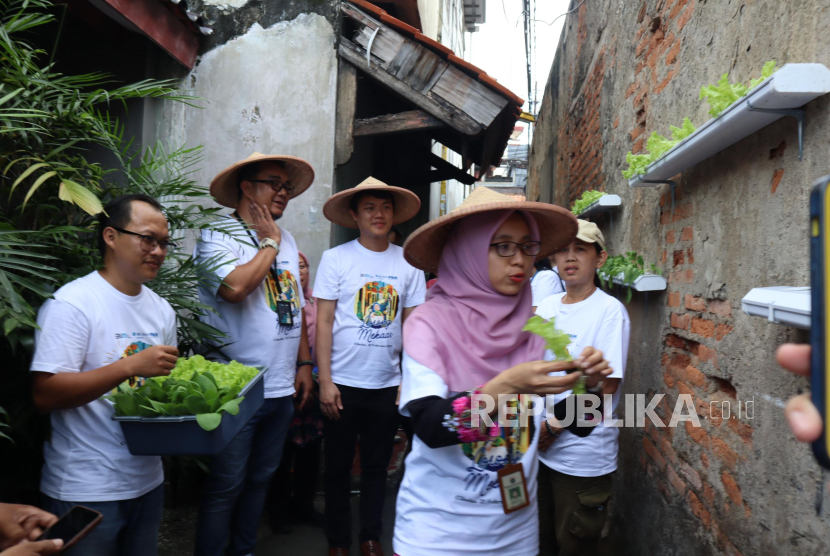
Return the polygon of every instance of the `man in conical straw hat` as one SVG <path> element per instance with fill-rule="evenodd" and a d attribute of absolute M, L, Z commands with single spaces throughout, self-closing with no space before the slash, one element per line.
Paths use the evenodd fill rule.
<path fill-rule="evenodd" d="M 323 213 L 333 223 L 360 230 L 360 238 L 325 252 L 317 272 L 314 293 L 318 301 L 316 350 L 319 369 L 321 407 L 326 418 L 324 431 L 325 445 L 326 533 L 332 555 L 347 554 L 351 543 L 350 502 L 351 476 L 356 438 L 360 437 L 361 463 L 361 554 L 382 555 L 380 541 L 386 472 L 399 422 L 396 401 L 400 380 L 400 357 L 402 346 L 402 322 L 416 306 L 424 302 L 426 289 L 424 275 L 404 260 L 402 248 L 389 243 L 387 236 L 392 226 L 408 220 L 420 210 L 420 199 L 410 190 L 389 186 L 371 176 L 356 187 L 333 195 L 324 205 Z"/>
<path fill-rule="evenodd" d="M 293 396 L 304 404 L 312 388 L 312 366 L 306 328 L 301 309 L 305 303 L 299 281 L 299 253 L 293 236 L 275 222 L 285 213 L 290 201 L 310 187 L 315 173 L 308 162 L 292 156 L 254 154 L 219 173 L 210 184 L 210 192 L 220 204 L 235 210 L 222 227 L 229 233 L 204 231 L 194 253 L 196 260 L 212 269 L 216 281 L 211 287 L 199 286 L 200 302 L 215 308 L 216 314 L 207 312 L 206 323 L 226 333 L 221 350 L 222 355 L 249 366 L 267 367 L 264 382 L 265 403 L 222 453 L 213 457 L 197 524 L 196 556 L 222 555 L 228 542 L 230 554 L 250 554 L 254 552 L 258 527 L 270 478 L 279 465 L 287 430 L 294 411 Z"/>

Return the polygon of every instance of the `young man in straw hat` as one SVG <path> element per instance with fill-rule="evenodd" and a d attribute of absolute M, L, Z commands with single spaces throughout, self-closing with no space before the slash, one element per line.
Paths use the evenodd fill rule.
<path fill-rule="evenodd" d="M 287 430 L 294 411 L 292 396 L 300 396 L 304 406 L 312 387 L 310 354 L 306 326 L 301 310 L 305 302 L 299 282 L 299 256 L 294 237 L 274 222 L 283 215 L 290 200 L 305 191 L 313 182 L 314 172 L 307 162 L 295 157 L 255 153 L 218 174 L 211 183 L 210 192 L 222 205 L 235 209 L 225 224 L 228 234 L 204 231 L 193 255 L 202 263 L 210 261 L 215 280 L 211 287 L 199 287 L 200 301 L 216 309 L 216 314 L 208 313 L 205 322 L 228 334 L 218 352 L 222 356 L 250 366 L 268 367 L 264 379 L 265 403 L 221 454 L 214 456 L 199 512 L 195 554 L 199 556 L 227 554 L 238 556 L 253 554 L 268 484 L 279 464 Z"/>
<path fill-rule="evenodd" d="M 325 452 L 326 533 L 332 555 L 347 555 L 351 540 L 350 499 L 351 475 L 356 439 L 360 438 L 361 472 L 361 555 L 382 555 L 380 544 L 384 492 L 388 466 L 399 421 L 396 400 L 400 382 L 400 357 L 402 346 L 402 323 L 414 308 L 424 302 L 426 289 L 423 274 L 404 260 L 402 248 L 389 243 L 387 236 L 392 226 L 410 219 L 418 213 L 421 203 L 415 194 L 405 189 L 389 186 L 371 177 L 354 188 L 334 195 L 324 204 L 323 215 L 336 224 L 361 230 L 358 239 L 325 252 L 318 269 L 314 290 L 318 303 L 317 337 L 316 342 L 322 411 L 326 417 L 324 430 Z"/>

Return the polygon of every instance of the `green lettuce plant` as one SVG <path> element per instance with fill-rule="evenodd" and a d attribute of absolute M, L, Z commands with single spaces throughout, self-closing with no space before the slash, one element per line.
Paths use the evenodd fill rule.
<path fill-rule="evenodd" d="M 772 60 L 765 63 L 760 77 L 753 79 L 747 84 L 729 82 L 728 73 L 723 74 L 717 84 L 703 86 L 700 91 L 700 100 L 706 100 L 710 106 L 709 115 L 716 117 L 758 85 L 771 76 L 777 70 L 777 63 Z M 657 160 L 681 141 L 693 133 L 696 129 L 687 116 L 680 127 L 670 126 L 671 140 L 655 132 L 649 137 L 646 143 L 646 153 L 636 155 L 630 152 L 626 155 L 626 162 L 629 167 L 621 172 L 625 178 L 630 179 L 637 175 L 645 174 L 648 166 Z"/>
<path fill-rule="evenodd" d="M 258 372 L 255 368 L 247 367 L 236 362 L 226 365 L 206 361 L 200 355 L 189 359 L 183 358 L 169 377 L 150 378 L 138 389 L 125 384 L 120 385 L 115 394 L 105 397 L 114 403 L 116 415 L 148 417 L 195 415 L 197 422 L 202 429 L 209 431 L 216 429 L 221 423 L 223 412 L 233 415 L 238 414 L 240 404 L 245 397 L 238 397 L 239 393 Z M 219 372 L 219 377 L 215 376 L 211 370 Z"/>
<path fill-rule="evenodd" d="M 568 334 L 556 328 L 555 323 L 555 318 L 552 318 L 548 321 L 537 315 L 532 316 L 523 328 L 523 331 L 527 331 L 542 337 L 545 341 L 547 349 L 551 350 L 554 354 L 556 361 L 571 361 L 573 358 L 567 349 L 571 341 Z M 585 381 L 585 377 L 582 375 L 572 391 L 575 394 L 583 394 L 586 392 Z"/>
<path fill-rule="evenodd" d="M 604 192 L 593 190 L 585 191 L 581 196 L 574 204 L 571 210 L 573 214 L 578 215 L 606 194 Z"/>
<path fill-rule="evenodd" d="M 633 292 L 632 285 L 636 279 L 645 274 L 645 263 L 643 257 L 638 255 L 636 251 L 630 251 L 623 255 L 619 255 L 608 258 L 603 266 L 598 272 L 600 280 L 606 289 L 611 289 L 615 278 L 619 278 L 623 285 L 627 286 L 626 303 L 630 303 Z M 663 273 L 652 263 L 649 268 L 649 273 L 660 275 Z"/>

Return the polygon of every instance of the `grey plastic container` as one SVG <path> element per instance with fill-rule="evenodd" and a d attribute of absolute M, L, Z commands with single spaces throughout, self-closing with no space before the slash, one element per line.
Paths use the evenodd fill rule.
<path fill-rule="evenodd" d="M 212 431 L 206 431 L 200 427 L 196 420 L 196 416 L 167 416 L 150 418 L 135 416 L 113 416 L 112 419 L 120 423 L 130 453 L 134 455 L 214 455 L 222 451 L 261 407 L 264 401 L 264 375 L 267 368 L 263 368 L 243 389 L 239 395 L 245 398 L 239 405 L 239 413 L 233 416 L 223 411 L 220 425 Z"/>

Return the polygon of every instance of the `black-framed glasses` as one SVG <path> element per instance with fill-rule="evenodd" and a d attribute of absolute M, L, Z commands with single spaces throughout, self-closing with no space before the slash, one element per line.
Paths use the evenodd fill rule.
<path fill-rule="evenodd" d="M 147 252 L 152 252 L 159 246 L 163 252 L 173 251 L 177 249 L 178 245 L 176 242 L 168 240 L 158 240 L 151 236 L 141 234 L 120 228 L 116 227 L 112 228 L 122 233 L 139 237 L 141 240 L 141 249 Z"/>
<path fill-rule="evenodd" d="M 541 242 L 537 241 L 530 241 L 522 243 L 504 241 L 490 244 L 491 247 L 495 247 L 497 254 L 502 257 L 512 257 L 518 252 L 519 248 L 525 256 L 537 256 L 541 251 Z"/>
<path fill-rule="evenodd" d="M 291 182 L 283 182 L 278 179 L 272 179 L 250 179 L 246 181 L 258 183 L 263 183 L 269 185 L 276 195 L 277 194 L 284 189 L 289 197 L 293 195 L 294 191 L 294 186 L 289 183 Z"/>

